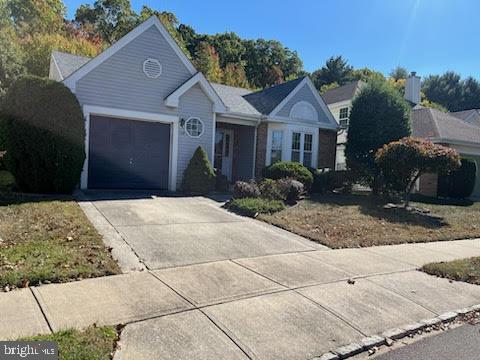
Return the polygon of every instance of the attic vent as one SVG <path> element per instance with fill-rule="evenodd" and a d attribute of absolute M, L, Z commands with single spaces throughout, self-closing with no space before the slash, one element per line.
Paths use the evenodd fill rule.
<path fill-rule="evenodd" d="M 144 73 L 147 77 L 156 79 L 157 78 L 161 75 L 162 71 L 162 66 L 158 60 L 156 59 L 151 58 L 146 60 L 145 60 L 143 64 L 143 71 Z"/>

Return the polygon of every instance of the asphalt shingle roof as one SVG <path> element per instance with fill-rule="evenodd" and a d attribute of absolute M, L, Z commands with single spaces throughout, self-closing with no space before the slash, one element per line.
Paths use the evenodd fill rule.
<path fill-rule="evenodd" d="M 331 104 L 339 102 L 353 99 L 358 88 L 363 83 L 359 80 L 344 85 L 336 88 L 331 89 L 325 92 L 322 96 L 326 104 Z"/>
<path fill-rule="evenodd" d="M 455 140 L 476 143 L 480 146 L 480 127 L 467 123 L 449 114 L 436 109 L 428 108 L 412 109 L 412 135 L 416 137 L 431 138 L 436 138 L 448 140 Z"/>
<path fill-rule="evenodd" d="M 262 115 L 243 97 L 246 95 L 251 93 L 251 91 L 247 89 L 236 87 L 229 86 L 215 83 L 211 83 L 214 89 L 222 100 L 224 104 L 228 107 L 231 112 L 247 114 L 252 115 Z"/>
<path fill-rule="evenodd" d="M 243 96 L 256 110 L 262 114 L 268 115 L 280 104 L 282 100 L 290 94 L 300 83 L 305 77 L 302 77 L 297 79 L 280 84 L 254 93 L 248 94 Z"/>
<path fill-rule="evenodd" d="M 91 60 L 91 58 L 82 56 L 74 55 L 62 52 L 57 51 L 53 51 L 52 54 L 54 58 L 58 68 L 63 78 L 67 77 L 82 66 Z"/>
<path fill-rule="evenodd" d="M 461 111 L 455 112 L 451 112 L 450 114 L 457 118 L 461 119 L 465 121 L 472 115 L 475 115 L 470 119 L 467 122 L 473 125 L 480 126 L 480 109 L 472 109 L 470 110 Z"/>
<path fill-rule="evenodd" d="M 253 115 L 269 114 L 279 103 L 292 92 L 305 77 L 302 77 L 297 79 L 256 92 L 252 93 L 251 90 L 214 83 L 210 83 L 224 103 L 232 112 Z M 91 60 L 91 58 L 69 54 L 64 52 L 54 51 L 52 54 L 63 78 L 66 78 L 79 68 Z"/>

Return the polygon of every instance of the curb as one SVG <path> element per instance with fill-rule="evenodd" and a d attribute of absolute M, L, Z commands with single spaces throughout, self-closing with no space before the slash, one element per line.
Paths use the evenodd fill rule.
<path fill-rule="evenodd" d="M 359 341 L 348 344 L 335 349 L 311 360 L 336 360 L 345 359 L 366 351 L 370 351 L 380 346 L 384 345 L 391 346 L 395 341 L 408 336 L 412 336 L 419 334 L 425 330 L 429 331 L 433 328 L 452 323 L 456 320 L 461 320 L 463 316 L 474 314 L 480 315 L 480 304 L 454 311 L 444 313 L 434 318 L 422 320 L 419 322 L 407 325 L 400 328 L 395 328 L 385 331 L 380 335 L 376 335 L 364 338 Z"/>

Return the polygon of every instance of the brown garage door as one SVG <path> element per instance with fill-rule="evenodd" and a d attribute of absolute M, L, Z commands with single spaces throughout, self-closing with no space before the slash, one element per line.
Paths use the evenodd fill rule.
<path fill-rule="evenodd" d="M 89 188 L 132 189 L 167 189 L 169 176 L 170 125 L 166 124 L 151 122 L 131 120 L 100 116 L 90 116 L 89 164 L 88 183 Z"/>

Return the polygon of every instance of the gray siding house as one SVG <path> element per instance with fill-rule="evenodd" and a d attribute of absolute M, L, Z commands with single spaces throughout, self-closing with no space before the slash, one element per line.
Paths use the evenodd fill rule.
<path fill-rule="evenodd" d="M 87 155 L 81 178 L 81 188 L 167 189 L 175 192 L 181 184 L 183 173 L 196 148 L 200 146 L 205 149 L 213 165 L 232 181 L 260 176 L 263 167 L 279 160 L 297 161 L 312 167 L 332 167 L 334 163 L 337 123 L 308 77 L 298 79 L 254 93 L 249 90 L 211 83 L 195 68 L 157 18 L 152 16 L 94 59 L 58 52 L 51 53 L 50 78 L 64 83 L 77 97 L 82 107 L 85 119 Z"/>

